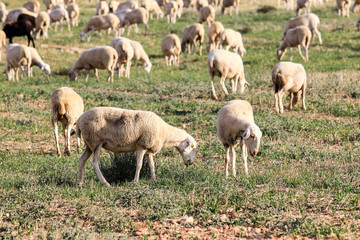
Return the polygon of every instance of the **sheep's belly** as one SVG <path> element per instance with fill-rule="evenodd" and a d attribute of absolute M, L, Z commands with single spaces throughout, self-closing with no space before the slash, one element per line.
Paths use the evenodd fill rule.
<path fill-rule="evenodd" d="M 103 148 L 112 152 L 118 153 L 127 152 L 133 152 L 137 150 L 138 150 L 136 144 L 134 143 L 129 144 L 124 146 L 119 144 L 107 142 L 103 144 Z"/>

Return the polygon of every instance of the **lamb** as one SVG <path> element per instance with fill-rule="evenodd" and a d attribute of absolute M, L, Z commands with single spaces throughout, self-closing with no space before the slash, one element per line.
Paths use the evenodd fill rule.
<path fill-rule="evenodd" d="M 215 18 L 215 9 L 210 5 L 209 5 L 200 9 L 199 14 L 199 23 L 207 22 L 208 24 L 209 27 L 210 25 L 210 24 L 214 22 Z"/>
<path fill-rule="evenodd" d="M 279 62 L 274 68 L 272 72 L 272 81 L 274 85 L 275 97 L 275 108 L 277 113 L 283 113 L 283 109 L 284 109 L 282 101 L 283 95 L 287 92 L 289 92 L 290 98 L 290 102 L 289 109 L 292 110 L 292 107 L 295 106 L 300 98 L 300 89 L 302 93 L 302 106 L 304 110 L 306 110 L 305 101 L 305 93 L 307 82 L 306 84 L 307 79 L 305 69 L 301 64 L 289 62 Z"/>
<path fill-rule="evenodd" d="M 0 2 L 0 21 L 3 22 L 4 22 L 7 16 L 8 12 L 7 8 L 6 10 L 6 5 L 2 2 Z"/>
<path fill-rule="evenodd" d="M 44 62 L 40 56 L 35 48 L 29 47 L 28 48 L 30 52 L 31 57 L 30 74 L 31 78 L 33 76 L 32 71 L 32 67 L 35 66 L 39 67 L 41 70 L 42 71 L 48 76 L 51 74 L 51 70 L 49 65 Z"/>
<path fill-rule="evenodd" d="M 118 31 L 120 22 L 119 18 L 114 14 L 110 13 L 110 14 L 98 16 L 94 16 L 90 18 L 87 24 L 84 28 L 80 34 L 80 41 L 84 41 L 88 32 L 90 32 L 89 36 L 88 37 L 88 41 L 90 41 L 91 35 L 92 35 L 94 31 L 99 31 L 103 29 L 105 30 L 111 28 L 115 31 L 115 36 L 118 35 Z"/>
<path fill-rule="evenodd" d="M 1 53 L 2 47 L 6 47 L 6 35 L 4 31 L 0 30 L 0 60 L 1 62 L 1 58 L 2 54 Z"/>
<path fill-rule="evenodd" d="M 185 28 L 182 32 L 181 49 L 184 53 L 187 46 L 189 54 L 190 52 L 190 45 L 192 45 L 192 54 L 196 53 L 195 52 L 196 46 L 196 41 L 198 41 L 200 46 L 199 51 L 200 55 L 202 55 L 202 43 L 204 39 L 204 28 L 201 24 L 197 23 L 194 24 L 189 26 Z"/>
<path fill-rule="evenodd" d="M 34 29 L 36 25 L 35 23 L 35 19 L 30 19 L 27 17 L 33 17 L 25 14 L 22 14 L 18 17 L 20 17 L 20 21 L 14 22 L 10 24 L 6 24 L 3 29 L 5 33 L 7 38 L 9 38 L 9 42 L 12 43 L 12 38 L 16 36 L 22 36 L 26 35 L 28 40 L 28 47 L 30 44 L 30 40 L 32 43 L 35 48 L 35 44 L 33 39 L 31 35 L 32 30 Z"/>
<path fill-rule="evenodd" d="M 352 5 L 352 10 L 355 14 L 356 13 L 359 11 L 358 8 L 359 3 L 360 5 L 360 0 L 355 0 L 353 6 Z"/>
<path fill-rule="evenodd" d="M 230 159 L 230 152 L 231 150 L 232 175 L 236 178 L 236 153 L 235 148 L 240 145 L 241 149 L 241 157 L 244 162 L 244 166 L 245 174 L 248 175 L 247 157 L 249 152 L 252 157 L 256 156 L 259 150 L 262 133 L 259 127 L 255 123 L 253 115 L 253 111 L 250 103 L 243 100 L 233 100 L 228 103 L 219 111 L 217 121 L 217 134 L 225 149 L 225 171 L 226 179 L 228 176 L 228 163 Z"/>
<path fill-rule="evenodd" d="M 338 15 L 340 16 L 344 16 L 349 17 L 349 11 L 351 3 L 351 0 L 336 0 L 338 9 Z"/>
<path fill-rule="evenodd" d="M 119 2 L 115 0 L 111 0 L 109 3 L 109 12 L 111 13 L 115 13 L 120 3 Z"/>
<path fill-rule="evenodd" d="M 152 15 L 154 11 L 157 15 L 157 18 L 163 18 L 164 16 L 164 14 L 159 5 L 155 0 L 142 0 L 141 5 L 141 7 L 145 8 L 149 13 L 150 15 L 150 19 L 154 18 L 152 16 Z"/>
<path fill-rule="evenodd" d="M 122 11 L 128 9 L 134 10 L 134 9 L 138 8 L 138 4 L 137 1 L 127 0 L 129 1 L 119 3 L 118 8 L 117 6 L 116 12 Z"/>
<path fill-rule="evenodd" d="M 277 56 L 280 61 L 286 53 L 286 48 L 290 47 L 290 62 L 292 59 L 292 47 L 296 47 L 297 45 L 299 53 L 303 59 L 303 60 L 308 61 L 308 48 L 310 44 L 311 38 L 311 33 L 310 29 L 306 26 L 298 26 L 288 31 L 284 40 L 280 47 L 277 50 Z M 301 52 L 300 45 L 304 48 L 305 53 L 305 57 L 303 56 Z"/>
<path fill-rule="evenodd" d="M 167 66 L 174 65 L 179 65 L 180 61 L 181 46 L 179 37 L 175 34 L 167 34 L 169 35 L 165 36 L 161 43 L 161 49 L 165 57 L 166 63 Z"/>
<path fill-rule="evenodd" d="M 73 27 L 76 26 L 78 26 L 78 19 L 80 15 L 80 10 L 79 6 L 75 3 L 71 3 L 73 4 L 68 5 L 66 9 L 68 13 L 69 17 L 70 20 Z"/>
<path fill-rule="evenodd" d="M 100 0 L 96 7 L 96 15 L 104 15 L 109 13 L 109 7 L 107 2 L 103 0 Z"/>
<path fill-rule="evenodd" d="M 115 49 L 111 47 L 107 46 L 102 46 L 94 48 L 83 51 L 79 58 L 73 66 L 69 72 L 70 81 L 74 81 L 77 79 L 77 75 L 80 70 L 85 69 L 86 71 L 86 75 L 85 80 L 88 81 L 89 71 L 94 69 L 97 80 L 99 80 L 97 69 L 107 69 L 109 74 L 107 80 L 113 82 L 113 78 L 114 68 L 117 62 L 118 55 Z"/>
<path fill-rule="evenodd" d="M 16 81 L 18 81 L 18 73 L 19 67 L 23 72 L 23 66 L 27 66 L 27 75 L 29 79 L 30 77 L 31 55 L 31 54 L 27 46 L 22 44 L 18 44 L 14 43 L 7 46 L 6 51 L 7 63 L 6 70 L 5 70 L 8 80 L 14 80 L 14 72 L 15 70 L 16 77 Z"/>
<path fill-rule="evenodd" d="M 171 1 L 167 3 L 166 3 L 164 7 L 165 14 L 167 17 L 168 23 L 176 23 L 176 18 L 178 10 L 178 6 L 176 2 L 175 1 Z"/>
<path fill-rule="evenodd" d="M 40 5 L 39 1 L 35 0 L 31 0 L 23 4 L 23 7 L 30 11 L 35 13 L 39 13 L 40 11 Z"/>
<path fill-rule="evenodd" d="M 145 25 L 145 34 L 147 34 L 149 30 L 148 22 L 149 16 L 149 14 L 147 10 L 141 7 L 126 13 L 125 12 L 124 20 L 120 22 L 120 29 L 123 29 L 126 24 L 128 26 L 128 30 L 127 35 L 131 34 L 130 33 L 130 25 L 135 25 L 135 32 L 138 33 L 138 29 L 136 24 L 137 24 L 141 23 Z"/>
<path fill-rule="evenodd" d="M 241 57 L 237 53 L 233 53 L 226 50 L 219 49 L 215 49 L 209 54 L 208 61 L 208 68 L 211 79 L 212 95 L 215 100 L 218 100 L 215 90 L 214 83 L 214 77 L 216 76 L 220 77 L 220 85 L 227 96 L 228 92 L 225 85 L 225 79 L 231 79 L 232 91 L 234 94 L 237 88 L 239 89 L 239 93 L 242 94 L 245 89 L 245 85 L 251 86 L 245 79 L 243 63 Z M 235 78 L 235 84 L 233 83 Z"/>
<path fill-rule="evenodd" d="M 122 76 L 123 68 L 123 64 L 127 63 L 126 64 L 126 66 L 125 77 L 130 78 L 130 74 L 131 60 L 133 59 L 134 55 L 134 49 L 131 44 L 130 40 L 124 38 L 119 41 L 118 42 L 116 46 L 116 50 L 118 54 L 118 62 L 120 66 L 119 67 L 118 72 L 118 76 L 120 77 Z"/>
<path fill-rule="evenodd" d="M 297 7 L 296 12 L 297 16 L 301 16 L 300 15 L 301 8 L 306 8 L 306 14 L 309 14 L 310 12 L 311 1 L 309 0 L 297 0 Z"/>
<path fill-rule="evenodd" d="M 51 123 L 54 128 L 54 132 L 57 154 L 61 157 L 61 153 L 59 145 L 58 122 L 60 122 L 64 131 L 65 144 L 64 155 L 70 155 L 70 138 L 71 132 L 75 126 L 78 119 L 84 110 L 84 106 L 83 99 L 72 89 L 68 87 L 62 87 L 55 90 L 52 95 L 51 100 Z M 77 147 L 79 150 L 80 144 L 80 138 L 78 135 L 77 140 Z"/>
<path fill-rule="evenodd" d="M 234 48 L 235 53 L 237 53 L 239 49 L 239 51 L 242 58 L 246 51 L 243 44 L 241 33 L 233 30 L 231 29 L 226 29 L 221 33 L 220 37 L 221 41 L 221 44 L 224 48 L 226 45 L 226 50 L 229 50 L 230 47 Z"/>
<path fill-rule="evenodd" d="M 84 168 L 87 159 L 93 154 L 91 164 L 101 183 L 110 186 L 102 174 L 99 167 L 100 153 L 102 147 L 109 151 L 118 153 L 125 152 L 136 152 L 136 159 L 137 163 L 134 181 L 138 183 L 144 155 L 147 157 L 149 165 L 152 180 L 156 181 L 154 161 L 153 156 L 165 147 L 176 147 L 182 157 L 183 161 L 186 166 L 193 164 L 196 152 L 197 144 L 193 137 L 183 130 L 169 125 L 154 113 L 149 111 L 131 110 L 107 107 L 98 107 L 90 110 L 81 115 L 76 124 L 76 133 L 79 138 L 81 136 L 85 144 L 85 150 L 79 159 L 78 164 L 78 185 L 83 184 Z"/>
<path fill-rule="evenodd" d="M 282 39 L 280 40 L 284 40 L 288 30 L 294 28 L 298 26 L 307 26 L 311 31 L 314 37 L 313 40 L 315 37 L 315 35 L 316 33 L 319 39 L 319 43 L 322 44 L 322 40 L 320 31 L 318 30 L 318 26 L 320 23 L 318 16 L 312 13 L 308 13 L 310 14 L 306 14 L 289 19 L 284 29 Z"/>
<path fill-rule="evenodd" d="M 201 8 L 209 5 L 207 0 L 196 0 L 196 10 L 199 12 Z"/>
<path fill-rule="evenodd" d="M 34 33 L 35 39 L 38 39 L 41 33 L 43 34 L 43 39 L 49 38 L 48 37 L 48 29 L 50 25 L 50 17 L 48 13 L 44 11 L 43 11 L 39 13 L 35 20 L 36 26 L 35 32 Z"/>
<path fill-rule="evenodd" d="M 238 15 L 238 9 L 240 2 L 240 0 L 223 0 L 223 1 L 221 9 L 222 14 L 226 14 L 225 13 L 226 8 L 231 7 L 233 7 L 235 10 L 236 15 Z M 230 11 L 230 16 L 232 15 L 232 11 Z"/>
<path fill-rule="evenodd" d="M 68 12 L 65 9 L 65 8 L 60 5 L 56 5 L 51 11 L 49 15 L 50 17 L 50 24 L 54 22 L 55 22 L 55 32 L 57 32 L 57 26 L 59 21 L 61 26 L 61 32 L 63 29 L 63 21 L 64 19 L 67 23 L 68 31 L 70 31 L 70 21 Z"/>
<path fill-rule="evenodd" d="M 213 22 L 208 29 L 208 33 L 207 33 L 209 40 L 209 41 L 207 44 L 207 51 L 211 52 L 214 48 L 215 49 L 219 47 L 220 40 L 220 36 L 223 31 L 224 31 L 224 27 L 222 23 L 220 22 Z"/>

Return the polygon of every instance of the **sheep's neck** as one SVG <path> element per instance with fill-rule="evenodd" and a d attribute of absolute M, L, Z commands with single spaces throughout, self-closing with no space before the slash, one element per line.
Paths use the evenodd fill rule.
<path fill-rule="evenodd" d="M 163 147 L 173 147 L 178 146 L 181 142 L 185 140 L 187 136 L 187 134 L 184 130 L 168 125 L 167 129 L 164 129 L 164 133 L 163 137 L 164 141 L 163 143 Z"/>

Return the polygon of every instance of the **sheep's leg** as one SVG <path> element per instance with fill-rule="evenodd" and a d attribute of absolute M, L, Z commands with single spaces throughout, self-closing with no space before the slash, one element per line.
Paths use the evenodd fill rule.
<path fill-rule="evenodd" d="M 274 94 L 275 100 L 275 109 L 278 114 L 279 112 L 279 92 L 278 92 Z"/>
<path fill-rule="evenodd" d="M 61 157 L 61 153 L 59 143 L 58 127 L 58 123 L 57 120 L 52 120 L 52 124 L 54 128 L 54 133 L 56 145 L 57 153 L 59 156 L 60 157 Z"/>
<path fill-rule="evenodd" d="M 147 150 L 145 149 L 141 149 L 136 151 L 136 156 L 137 160 L 136 171 L 134 179 L 135 182 L 138 182 L 139 180 L 140 171 L 142 167 L 143 159 L 144 156 Z"/>
<path fill-rule="evenodd" d="M 62 33 L 63 29 L 63 22 L 61 18 L 60 22 L 61 30 L 60 30 Z"/>
<path fill-rule="evenodd" d="M 131 61 L 128 61 L 126 67 L 126 77 L 130 78 L 130 71 L 131 65 Z"/>
<path fill-rule="evenodd" d="M 102 143 L 95 148 L 93 156 L 91 162 L 91 164 L 93 168 L 101 183 L 105 185 L 110 186 L 110 185 L 103 176 L 100 170 L 99 166 L 100 156 L 102 145 Z"/>
<path fill-rule="evenodd" d="M 293 57 L 292 52 L 292 48 L 290 46 L 289 51 L 290 56 L 290 60 L 291 62 Z"/>
<path fill-rule="evenodd" d="M 230 47 L 230 45 L 228 45 L 224 48 L 228 51 L 229 51 Z"/>
<path fill-rule="evenodd" d="M 169 25 L 170 22 L 170 15 L 167 15 L 167 21 Z"/>
<path fill-rule="evenodd" d="M 55 26 L 54 31 L 57 32 L 57 28 L 58 22 L 55 22 Z"/>
<path fill-rule="evenodd" d="M 230 150 L 229 146 L 224 146 L 225 150 L 225 174 L 227 179 L 228 175 L 228 164 L 230 157 L 230 153 L 229 155 L 230 151 L 228 150 Z"/>
<path fill-rule="evenodd" d="M 228 95 L 228 92 L 225 85 L 226 75 L 227 77 L 227 72 L 225 72 L 223 76 L 222 76 L 220 80 L 220 84 L 222 88 L 225 93 L 225 95 Z"/>
<path fill-rule="evenodd" d="M 127 27 L 128 25 L 128 29 L 127 36 L 131 35 L 130 34 L 130 25 L 128 23 Z"/>
<path fill-rule="evenodd" d="M 306 110 L 305 101 L 305 97 L 306 87 L 306 83 L 304 83 L 302 87 L 302 106 L 304 110 Z"/>
<path fill-rule="evenodd" d="M 86 70 L 85 75 L 85 80 L 87 83 L 89 75 L 89 70 Z"/>
<path fill-rule="evenodd" d="M 288 95 L 290 95 L 290 101 L 289 106 L 289 110 L 292 110 L 293 107 L 292 102 L 293 104 L 294 93 L 292 92 Z"/>
<path fill-rule="evenodd" d="M 153 154 L 146 154 L 146 158 L 147 157 L 150 170 L 152 180 L 155 181 L 156 181 L 155 170 L 155 166 L 153 158 Z"/>
<path fill-rule="evenodd" d="M 247 148 L 245 144 L 243 144 L 242 147 L 241 157 L 244 162 L 244 166 L 245 174 L 248 175 L 248 171 L 247 158 L 248 157 Z"/>
<path fill-rule="evenodd" d="M 212 95 L 215 100 L 218 100 L 218 98 L 215 91 L 214 82 L 214 75 L 211 75 L 211 83 L 212 91 Z"/>
<path fill-rule="evenodd" d="M 233 145 L 231 148 L 231 153 L 232 169 L 232 174 L 235 178 L 236 176 L 236 153 L 235 148 Z"/>
<path fill-rule="evenodd" d="M 322 44 L 322 40 L 320 31 L 318 29 L 314 29 L 317 36 L 318 36 L 320 45 Z M 315 35 L 314 34 L 314 36 L 315 36 Z"/>
<path fill-rule="evenodd" d="M 200 42 L 199 51 L 200 57 L 202 54 L 202 43 Z"/>
<path fill-rule="evenodd" d="M 94 68 L 94 73 L 97 80 L 98 81 L 100 81 L 98 74 L 98 72 L 97 68 Z"/>
<path fill-rule="evenodd" d="M 111 81 L 113 84 L 113 77 L 114 71 L 110 69 L 108 69 L 108 75 L 109 73 L 107 80 L 107 82 Z"/>
<path fill-rule="evenodd" d="M 307 59 L 302 54 L 300 45 L 297 46 L 298 47 L 298 51 L 300 55 L 304 61 L 307 61 Z M 305 48 L 305 53 L 306 53 L 306 48 L 304 47 Z M 305 46 L 303 45 L 303 46 Z"/>
<path fill-rule="evenodd" d="M 85 146 L 85 150 L 84 151 L 80 157 L 78 161 L 78 174 L 77 183 L 80 185 L 84 184 L 83 183 L 84 171 L 84 167 L 86 162 L 90 156 L 91 156 L 92 152 L 88 146 Z"/>
<path fill-rule="evenodd" d="M 20 80 L 19 79 L 18 76 L 18 68 L 16 68 L 15 71 L 16 77 L 16 81 Z"/>
<path fill-rule="evenodd" d="M 64 154 L 69 156 L 70 154 L 70 141 L 71 129 L 72 129 L 70 125 L 66 125 L 68 126 L 65 126 L 64 132 L 65 138 L 65 150 Z"/>
<path fill-rule="evenodd" d="M 169 61 L 168 56 L 165 56 L 166 64 L 168 67 L 169 65 Z"/>

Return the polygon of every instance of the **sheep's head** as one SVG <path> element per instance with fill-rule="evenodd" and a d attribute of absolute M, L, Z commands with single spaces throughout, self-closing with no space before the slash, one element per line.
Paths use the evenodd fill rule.
<path fill-rule="evenodd" d="M 285 54 L 286 52 L 286 48 L 285 50 L 281 50 L 279 47 L 277 50 L 277 56 L 278 60 L 281 60 Z"/>
<path fill-rule="evenodd" d="M 85 40 L 86 35 L 87 34 L 82 31 L 80 34 L 80 40 L 83 41 Z"/>
<path fill-rule="evenodd" d="M 68 73 L 70 81 L 76 81 L 77 77 L 77 75 L 74 71 L 70 70 L 72 71 L 68 71 L 70 72 Z"/>
<path fill-rule="evenodd" d="M 152 66 L 151 62 L 148 62 L 144 63 L 143 67 L 146 72 L 149 73 L 150 73 Z"/>
<path fill-rule="evenodd" d="M 187 166 L 192 165 L 194 162 L 196 151 L 196 149 L 197 145 L 195 140 L 189 135 L 188 136 L 188 137 L 177 146 L 177 148 L 181 155 L 183 159 L 184 164 Z"/>
<path fill-rule="evenodd" d="M 262 136 L 262 133 L 258 126 L 255 124 L 253 124 L 246 128 L 242 136 L 242 142 L 243 140 L 245 144 L 248 149 L 251 156 L 256 156 L 258 152 L 260 145 L 260 140 Z"/>
<path fill-rule="evenodd" d="M 49 65 L 47 64 L 45 64 L 45 65 L 41 67 L 41 71 L 43 71 L 46 75 L 50 75 L 51 74 L 51 70 Z"/>
<path fill-rule="evenodd" d="M 245 90 L 245 87 L 246 85 L 250 87 L 250 85 L 245 79 L 244 77 L 241 81 L 239 78 L 238 82 L 239 80 L 238 85 L 238 90 L 240 94 L 243 94 Z"/>

